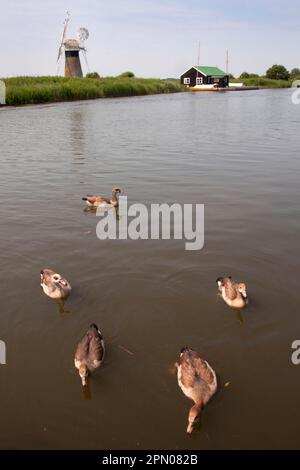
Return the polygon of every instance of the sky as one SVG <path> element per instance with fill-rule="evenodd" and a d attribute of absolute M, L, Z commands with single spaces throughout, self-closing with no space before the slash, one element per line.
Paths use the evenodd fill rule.
<path fill-rule="evenodd" d="M 0 77 L 23 75 L 54 75 L 63 73 L 63 62 L 57 67 L 56 59 L 66 11 L 70 10 L 71 16 L 67 37 L 76 37 L 77 28 L 84 26 L 89 30 L 90 36 L 86 44 L 89 68 L 103 76 L 116 75 L 129 70 L 142 77 L 178 77 L 189 68 L 197 63 L 198 45 L 200 40 L 200 64 L 215 66 L 225 69 L 226 48 L 229 50 L 229 71 L 237 76 L 244 71 L 262 74 L 274 63 L 284 64 L 288 69 L 300 66 L 299 42 L 300 30 L 299 0 L 250 0 L 97 0 L 0 0 Z M 82 59 L 83 71 L 87 73 L 87 67 Z"/>

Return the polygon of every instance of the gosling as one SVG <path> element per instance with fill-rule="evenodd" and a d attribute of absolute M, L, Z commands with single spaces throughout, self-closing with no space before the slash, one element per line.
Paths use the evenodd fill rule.
<path fill-rule="evenodd" d="M 220 292 L 223 299 L 228 306 L 235 308 L 244 308 L 248 303 L 248 299 L 246 287 L 245 283 L 234 283 L 230 277 L 224 278 L 221 277 L 216 280 Z"/>
<path fill-rule="evenodd" d="M 103 337 L 101 333 L 96 324 L 92 323 L 86 333 L 78 345 L 75 354 L 74 362 L 75 366 L 78 370 L 83 386 L 86 386 L 87 380 L 88 375 L 98 368 L 99 368 L 103 361 L 105 353 L 105 346 Z"/>
<path fill-rule="evenodd" d="M 203 408 L 217 391 L 217 382 L 216 373 L 208 363 L 208 362 L 201 358 L 197 352 L 187 347 L 181 349 L 179 361 L 175 365 L 177 368 L 177 373 L 178 385 L 186 396 L 191 399 L 194 403 L 189 412 L 188 420 L 187 433 L 191 434 L 194 428 L 195 424 L 199 418 Z"/>
<path fill-rule="evenodd" d="M 72 289 L 70 283 L 64 278 L 60 274 L 56 273 L 50 269 L 43 269 L 40 273 L 40 284 L 43 290 L 46 295 L 53 299 L 67 299 L 70 294 Z"/>

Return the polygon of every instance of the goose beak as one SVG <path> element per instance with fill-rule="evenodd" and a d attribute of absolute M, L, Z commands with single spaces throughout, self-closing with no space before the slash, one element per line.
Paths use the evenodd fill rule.
<path fill-rule="evenodd" d="M 87 384 L 86 377 L 81 377 L 82 382 L 82 386 L 85 387 Z"/>

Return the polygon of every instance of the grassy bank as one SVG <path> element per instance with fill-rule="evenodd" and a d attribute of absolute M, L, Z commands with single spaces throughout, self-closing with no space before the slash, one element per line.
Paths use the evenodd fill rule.
<path fill-rule="evenodd" d="M 91 78 L 67 78 L 55 76 L 47 77 L 24 77 L 4 78 L 7 92 L 6 97 L 6 101 L 7 105 L 18 105 L 33 104 L 74 100 L 80 100 L 101 98 L 146 95 L 162 93 L 173 93 L 182 91 L 180 84 L 165 80 L 121 77 Z"/>
<path fill-rule="evenodd" d="M 292 81 L 288 80 L 274 80 L 263 77 L 256 77 L 258 78 L 238 79 L 231 79 L 230 82 L 232 83 L 243 82 L 245 86 L 257 87 L 262 88 L 288 88 L 292 86 Z"/>

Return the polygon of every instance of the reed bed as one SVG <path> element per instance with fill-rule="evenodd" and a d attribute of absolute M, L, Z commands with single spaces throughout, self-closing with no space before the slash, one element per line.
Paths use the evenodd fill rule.
<path fill-rule="evenodd" d="M 6 101 L 7 105 L 16 106 L 20 105 L 79 100 L 102 98 L 134 96 L 164 93 L 172 93 L 179 92 L 184 90 L 179 83 L 172 81 L 156 79 L 150 79 L 123 77 L 87 78 L 68 78 L 55 76 L 39 77 L 25 77 L 3 78 L 7 88 Z"/>

